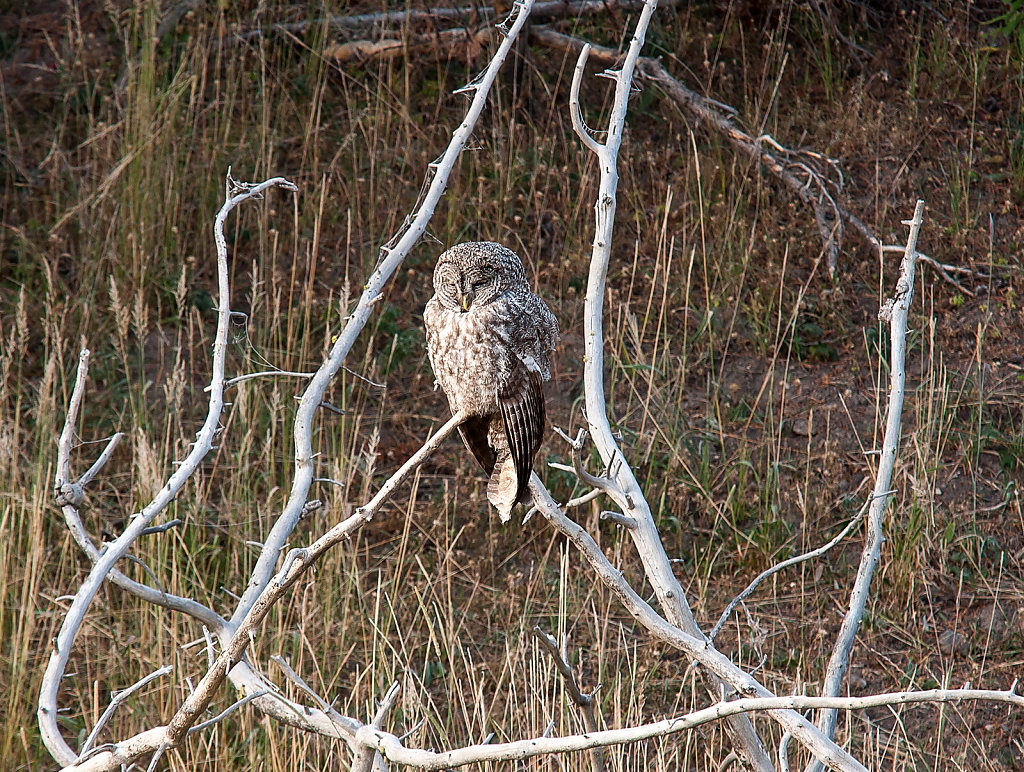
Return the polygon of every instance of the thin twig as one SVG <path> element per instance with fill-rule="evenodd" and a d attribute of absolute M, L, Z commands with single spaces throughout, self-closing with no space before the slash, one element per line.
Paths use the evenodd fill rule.
<path fill-rule="evenodd" d="M 760 574 L 740 593 L 730 602 L 708 635 L 709 639 L 713 641 L 717 636 L 738 604 L 747 598 L 763 581 L 776 573 L 799 563 L 821 556 L 833 548 L 849 535 L 860 522 L 867 509 L 866 503 L 845 528 L 826 544 L 806 553 L 785 560 L 767 569 Z"/>
<path fill-rule="evenodd" d="M 394 707 L 401 690 L 399 682 L 395 680 L 383 697 L 373 718 L 368 727 L 379 731 L 387 715 Z M 364 745 L 359 747 L 351 766 L 351 772 L 371 772 L 379 751 L 371 745 Z"/>
<path fill-rule="evenodd" d="M 99 733 L 119 706 L 132 695 L 156 679 L 173 672 L 173 666 L 166 665 L 149 674 L 130 686 L 113 694 L 109 704 L 100 717 L 82 746 L 79 756 L 79 760 L 86 756 L 92 748 Z"/>

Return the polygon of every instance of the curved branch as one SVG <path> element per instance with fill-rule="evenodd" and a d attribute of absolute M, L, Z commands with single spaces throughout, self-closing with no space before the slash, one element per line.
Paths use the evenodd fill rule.
<path fill-rule="evenodd" d="M 62 737 L 57 722 L 57 694 L 67 663 L 71 647 L 94 597 L 116 564 L 153 520 L 177 495 L 212 447 L 224 402 L 223 397 L 224 367 L 230 321 L 230 303 L 228 281 L 227 250 L 223 227 L 228 214 L 240 203 L 272 187 L 279 186 L 295 192 L 296 186 L 283 178 L 276 177 L 259 184 L 230 189 L 226 200 L 215 220 L 214 229 L 218 260 L 218 320 L 213 351 L 213 366 L 209 412 L 192 450 L 149 504 L 137 514 L 121 535 L 106 547 L 75 595 L 54 642 L 54 647 L 41 681 L 37 715 L 42 739 L 52 756 L 61 764 L 68 765 L 75 762 L 77 755 Z"/>
<path fill-rule="evenodd" d="M 730 602 L 708 635 L 709 640 L 714 641 L 736 606 L 746 598 L 766 579 L 778 572 L 792 566 L 823 555 L 843 540 L 860 522 L 867 508 L 865 505 L 844 529 L 827 543 L 815 549 L 797 556 L 790 558 L 770 567 L 757 576 L 749 585 Z"/>
<path fill-rule="evenodd" d="M 573 129 L 587 148 L 596 154 L 600 153 L 602 145 L 596 141 L 587 128 L 583 119 L 579 99 L 579 94 L 586 63 L 589 57 L 591 46 L 588 42 L 582 48 L 576 64 L 570 89 L 569 105 Z"/>
<path fill-rule="evenodd" d="M 609 493 L 626 517 L 632 518 L 636 526 L 628 529 L 643 564 L 645 572 L 669 621 L 694 640 L 706 641 L 694 618 L 681 585 L 675 576 L 652 515 L 650 505 L 629 465 L 623 461 L 611 467 L 613 460 L 623 457 L 611 429 L 604 390 L 603 307 L 613 234 L 618 179 L 617 162 L 634 75 L 651 17 L 658 0 L 647 0 L 615 79 L 615 91 L 605 144 L 583 142 L 598 156 L 600 179 L 595 209 L 595 231 L 584 305 L 584 385 L 586 408 L 585 415 L 593 440 L 615 484 Z M 730 719 L 728 726 L 737 750 L 748 764 L 759 772 L 774 772 L 774 768 L 748 718 L 738 715 Z M 713 698 L 721 694 L 721 681 L 702 669 L 702 677 Z M 577 92 L 583 64 L 592 48 L 584 44 L 575 72 L 573 93 Z M 578 109 L 572 110 L 574 127 L 581 120 Z"/>

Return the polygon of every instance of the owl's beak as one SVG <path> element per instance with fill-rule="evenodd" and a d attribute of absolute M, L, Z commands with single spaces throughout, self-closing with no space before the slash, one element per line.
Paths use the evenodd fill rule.
<path fill-rule="evenodd" d="M 460 305 L 463 311 L 464 312 L 468 312 L 470 306 L 474 299 L 474 293 L 470 291 L 471 292 L 461 293 L 460 296 Z"/>

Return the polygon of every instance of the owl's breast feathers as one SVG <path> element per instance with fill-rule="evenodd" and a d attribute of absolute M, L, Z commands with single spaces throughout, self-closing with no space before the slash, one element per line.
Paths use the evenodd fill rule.
<path fill-rule="evenodd" d="M 498 394 L 522 383 L 521 367 L 537 374 L 542 382 L 550 379 L 551 356 L 558 339 L 557 322 L 541 299 L 530 293 L 524 297 L 503 297 L 483 307 L 460 313 L 448 310 L 434 297 L 427 303 L 424 316 L 430 362 L 438 383 L 448 398 L 453 412 L 462 409 L 473 415 L 487 415 L 499 413 Z"/>
<path fill-rule="evenodd" d="M 430 361 L 438 382 L 448 398 L 453 413 L 464 409 L 471 417 L 459 428 L 465 443 L 489 475 L 488 498 L 506 521 L 514 504 L 525 501 L 533 460 L 542 440 L 545 423 L 543 382 L 550 379 L 551 356 L 558 339 L 557 322 L 544 302 L 529 291 L 506 294 L 484 306 L 461 313 L 444 308 L 435 296 L 428 302 L 424 315 Z"/>

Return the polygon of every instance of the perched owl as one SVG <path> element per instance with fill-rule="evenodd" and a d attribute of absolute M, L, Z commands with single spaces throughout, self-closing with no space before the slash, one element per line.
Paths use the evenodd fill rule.
<path fill-rule="evenodd" d="M 504 522 L 508 520 L 515 503 L 525 503 L 533 459 L 541 442 L 545 423 L 543 382 L 550 379 L 551 356 L 559 337 L 556 320 L 544 302 L 530 290 L 520 258 L 508 248 L 493 242 L 471 242 L 455 245 L 440 255 L 432 277 L 435 293 L 426 306 L 424 315 L 428 354 L 436 379 L 449 401 L 452 412 L 467 411 L 469 419 L 459 427 L 464 442 L 490 476 L 486 494 Z"/>

